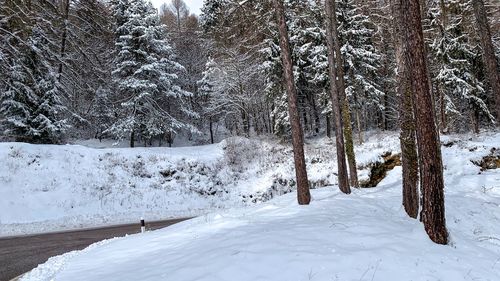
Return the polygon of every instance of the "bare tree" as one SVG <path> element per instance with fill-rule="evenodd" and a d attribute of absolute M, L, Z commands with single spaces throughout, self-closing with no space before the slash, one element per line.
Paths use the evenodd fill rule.
<path fill-rule="evenodd" d="M 335 121 L 336 139 L 337 160 L 338 166 L 338 177 L 339 189 L 343 192 L 348 194 L 351 192 L 348 180 L 345 153 L 343 126 L 341 110 L 338 91 L 335 81 L 337 80 L 337 76 L 335 64 L 334 37 L 332 32 L 336 27 L 335 21 L 336 23 L 335 12 L 335 5 L 334 0 L 325 0 L 326 20 L 327 42 L 328 55 L 330 88 L 330 94 L 332 102 L 333 112 Z"/>
<path fill-rule="evenodd" d="M 297 186 L 298 203 L 301 205 L 307 205 L 310 201 L 309 183 L 308 181 L 306 167 L 303 144 L 303 134 L 300 122 L 300 118 L 297 106 L 297 91 L 295 85 L 293 74 L 292 60 L 291 58 L 288 33 L 285 16 L 284 6 L 282 0 L 274 0 L 275 8 L 279 31 L 279 39 L 281 51 L 281 56 L 283 65 L 284 77 L 288 99 L 288 105 L 292 134 L 292 140 Z"/>
<path fill-rule="evenodd" d="M 411 84 L 414 102 L 413 104 L 417 126 L 416 131 L 418 150 L 418 154 L 420 165 L 420 173 L 422 196 L 422 204 L 421 219 L 423 222 L 427 233 L 431 240 L 439 244 L 447 244 L 448 240 L 448 234 L 445 221 L 443 170 L 439 138 L 434 118 L 434 110 L 427 66 L 420 10 L 420 5 L 419 0 L 398 0 L 401 6 L 401 17 L 402 29 L 406 42 L 405 46 L 406 60 L 411 63 L 408 66 L 410 70 Z"/>

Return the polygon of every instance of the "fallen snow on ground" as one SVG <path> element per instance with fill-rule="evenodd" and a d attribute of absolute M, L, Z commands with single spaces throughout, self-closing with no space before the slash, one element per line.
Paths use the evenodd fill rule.
<path fill-rule="evenodd" d="M 203 192 L 209 189 L 211 181 L 217 174 L 211 174 L 223 157 L 222 145 L 213 145 L 185 148 L 126 148 L 96 149 L 75 145 L 33 145 L 21 143 L 0 143 L 0 213 L 0 235 L 16 234 L 95 226 L 113 223 L 136 222 L 142 215 L 149 220 L 166 218 L 198 215 L 217 208 L 230 206 L 236 202 L 232 195 L 219 193 L 213 196 L 204 196 Z"/>
<path fill-rule="evenodd" d="M 340 194 L 336 186 L 312 190 L 313 200 L 309 206 L 297 206 L 294 192 L 255 206 L 215 212 L 157 231 L 104 241 L 79 251 L 52 258 L 25 276 L 22 280 L 121 280 L 230 280 L 370 280 L 374 281 L 429 280 L 500 280 L 500 170 L 481 171 L 470 162 L 489 154 L 491 147 L 500 147 L 500 134 L 485 134 L 478 137 L 446 137 L 442 140 L 452 146 L 442 148 L 445 167 L 446 195 L 446 217 L 452 243 L 445 246 L 432 243 L 428 238 L 420 222 L 406 216 L 401 206 L 401 168 L 396 166 L 376 188 L 355 190 L 349 195 Z M 379 144 L 371 140 L 363 151 L 385 150 L 384 145 L 395 143 L 386 139 Z M 360 156 L 361 162 L 376 155 Z"/>
<path fill-rule="evenodd" d="M 276 196 L 291 192 L 296 188 L 293 167 L 293 153 L 290 145 L 280 144 L 275 138 L 249 139 L 234 137 L 217 144 L 191 147 L 113 148 L 111 141 L 80 141 L 81 145 L 35 145 L 20 143 L 0 143 L 0 223 L 0 236 L 34 233 L 124 223 L 136 222 L 143 216 L 147 221 L 170 218 L 195 216 L 216 210 L 247 205 L 266 201 Z M 308 141 L 306 146 L 309 177 L 312 187 L 321 187 L 338 183 L 334 173 L 337 169 L 333 141 L 327 138 L 316 138 Z M 380 158 L 380 154 L 388 150 L 398 151 L 398 145 L 394 133 L 378 134 L 368 142 L 357 148 L 360 166 Z M 368 167 L 359 172 L 362 177 L 368 177 Z"/>

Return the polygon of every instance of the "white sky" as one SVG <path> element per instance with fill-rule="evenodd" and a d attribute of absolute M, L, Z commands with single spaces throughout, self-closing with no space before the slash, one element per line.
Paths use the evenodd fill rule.
<path fill-rule="evenodd" d="M 200 10 L 203 4 L 203 0 L 184 0 L 184 1 L 187 5 L 188 6 L 191 13 L 194 13 L 198 15 L 200 14 Z M 150 0 L 155 7 L 158 8 L 164 3 L 170 3 L 170 0 Z"/>

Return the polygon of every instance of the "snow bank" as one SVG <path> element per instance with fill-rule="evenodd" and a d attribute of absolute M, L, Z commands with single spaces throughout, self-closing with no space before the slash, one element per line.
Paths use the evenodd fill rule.
<path fill-rule="evenodd" d="M 0 236 L 50 231 L 131 222 L 136 222 L 140 216 L 150 220 L 200 215 L 217 209 L 242 206 L 266 201 L 276 196 L 291 192 L 295 189 L 295 178 L 293 168 L 293 155 L 291 146 L 280 144 L 274 139 L 249 139 L 235 137 L 224 140 L 221 144 L 190 147 L 164 148 L 111 148 L 95 149 L 100 146 L 111 146 L 111 142 L 79 141 L 88 145 L 33 145 L 21 143 L 0 143 Z M 312 140 L 306 147 L 311 186 L 316 187 L 337 184 L 334 143 L 326 138 Z M 372 142 L 361 147 L 360 157 L 376 158 L 379 150 L 373 148 Z"/>
<path fill-rule="evenodd" d="M 256 206 L 215 212 L 161 230 L 105 241 L 79 252 L 74 252 L 53 258 L 24 277 L 24 281 L 39 280 L 194 280 L 374 280 L 386 281 L 415 280 L 500 280 L 500 170 L 481 171 L 469 160 L 487 155 L 492 147 L 500 147 L 500 134 L 478 136 L 467 140 L 450 137 L 443 138 L 443 142 L 454 142 L 450 147 L 443 147 L 446 187 L 446 217 L 451 239 L 450 245 L 436 245 L 429 240 L 420 222 L 406 216 L 401 206 L 401 168 L 396 166 L 376 188 L 356 190 L 350 195 L 340 194 L 335 186 L 312 191 L 313 200 L 310 206 L 297 206 L 294 192 Z M 366 146 L 372 149 L 358 149 L 361 154 L 376 150 L 376 140 L 372 139 Z M 380 149 L 384 150 L 384 144 L 391 146 L 395 141 L 384 140 Z M 359 156 L 369 158 L 375 155 Z"/>
<path fill-rule="evenodd" d="M 4 235 L 8 234 L 90 226 L 102 224 L 135 221 L 142 215 L 150 219 L 196 215 L 218 207 L 231 199 L 229 195 L 221 194 L 209 197 L 204 196 L 197 191 L 206 189 L 214 176 L 208 171 L 215 170 L 218 162 L 224 155 L 220 145 L 213 145 L 190 148 L 177 148 L 93 149 L 81 146 L 34 145 L 19 143 L 0 143 L 0 152 L 0 234 Z M 178 172 L 174 175 L 168 174 Z"/>

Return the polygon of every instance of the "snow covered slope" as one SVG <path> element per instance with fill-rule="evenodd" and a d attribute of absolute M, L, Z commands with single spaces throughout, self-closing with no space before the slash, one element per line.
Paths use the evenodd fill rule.
<path fill-rule="evenodd" d="M 149 220 L 200 215 L 216 209 L 241 206 L 264 201 L 293 190 L 295 185 L 291 148 L 272 139 L 250 140 L 242 138 L 230 138 L 219 144 L 193 147 L 163 148 L 110 148 L 98 149 L 77 145 L 33 145 L 21 143 L 0 143 L 0 236 L 86 227 L 129 222 L 135 222 L 142 216 Z M 331 140 L 319 139 L 308 145 L 308 160 L 310 164 L 310 178 L 313 185 L 322 186 L 337 183 L 333 173 L 336 169 Z M 380 150 L 375 149 L 371 157 Z M 368 144 L 362 147 L 372 149 Z"/>
<path fill-rule="evenodd" d="M 208 209 L 216 208 L 218 203 L 229 199 L 221 195 L 207 198 L 196 191 L 204 190 L 213 175 L 203 174 L 203 170 L 213 170 L 223 153 L 220 145 L 214 145 L 191 148 L 177 148 L 93 149 L 81 146 L 34 145 L 19 143 L 0 143 L 0 234 L 50 230 L 131 221 L 145 215 L 148 219 L 195 215 Z M 182 189 L 187 181 L 190 189 Z M 167 173 L 179 172 L 173 177 Z"/>
<path fill-rule="evenodd" d="M 275 198 L 268 202 L 251 207 L 219 211 L 157 231 L 99 242 L 82 251 L 70 253 L 53 258 L 25 276 L 22 280 L 184 280 L 240 280 L 370 280 L 374 281 L 429 280 L 500 280 L 500 169 L 482 171 L 470 162 L 489 154 L 492 147 L 500 147 L 500 134 L 476 137 L 466 141 L 451 137 L 442 138 L 447 145 L 443 150 L 446 185 L 446 216 L 452 244 L 445 246 L 434 244 L 428 238 L 420 222 L 406 216 L 401 206 L 401 168 L 396 166 L 376 188 L 356 190 L 350 195 L 340 194 L 335 186 L 313 190 L 313 200 L 310 206 L 297 206 L 294 193 Z M 360 158 L 370 158 L 368 151 L 377 151 L 380 145 L 373 139 L 357 152 L 366 154 Z"/>

